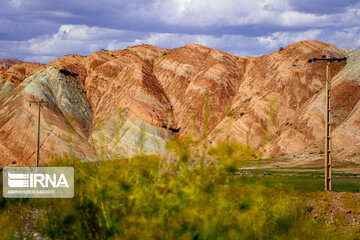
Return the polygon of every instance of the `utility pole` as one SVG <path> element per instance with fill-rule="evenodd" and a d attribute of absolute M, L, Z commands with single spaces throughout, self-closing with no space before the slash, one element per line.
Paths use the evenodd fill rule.
<path fill-rule="evenodd" d="M 328 57 L 324 55 L 323 54 L 322 58 L 317 58 L 309 59 L 308 61 L 310 65 L 312 62 L 316 63 L 316 61 L 324 61 L 326 64 L 326 110 L 325 133 L 325 191 L 331 191 L 332 189 L 332 171 L 331 148 L 331 114 L 330 116 L 331 109 L 331 105 L 330 101 L 331 95 L 331 88 L 330 71 L 330 67 L 332 63 L 336 61 L 340 62 L 343 61 L 345 62 L 348 59 L 345 57 L 340 59 L 335 57 L 331 58 Z"/>
<path fill-rule="evenodd" d="M 37 101 L 30 101 L 29 103 L 31 108 L 31 104 L 33 103 L 37 103 L 38 105 L 38 122 L 37 139 L 37 152 L 36 167 L 40 166 L 39 165 L 39 156 L 40 152 L 39 154 L 40 142 L 40 108 L 42 103 L 47 103 L 47 104 L 50 102 L 39 100 Z"/>

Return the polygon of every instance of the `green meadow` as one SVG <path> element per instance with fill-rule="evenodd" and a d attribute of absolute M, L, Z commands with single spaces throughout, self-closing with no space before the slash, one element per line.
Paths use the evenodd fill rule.
<path fill-rule="evenodd" d="M 283 187 L 290 188 L 301 191 L 322 191 L 324 188 L 324 176 L 318 172 L 305 171 L 303 172 L 280 171 L 268 170 L 254 169 L 256 170 L 240 170 L 239 173 L 243 173 L 246 172 L 242 177 L 247 179 L 250 182 L 260 182 L 260 183 L 270 187 L 277 186 Z M 356 174 L 333 174 L 332 185 L 332 191 L 339 192 L 360 192 L 360 175 Z"/>

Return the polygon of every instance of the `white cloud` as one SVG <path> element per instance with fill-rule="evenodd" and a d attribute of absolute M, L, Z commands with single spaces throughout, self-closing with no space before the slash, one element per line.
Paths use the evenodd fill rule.
<path fill-rule="evenodd" d="M 114 30 L 105 28 L 91 27 L 84 25 L 63 25 L 59 27 L 58 32 L 52 35 L 47 35 L 38 37 L 25 41 L 1 41 L 0 49 L 0 53 L 5 53 L 9 58 L 20 55 L 24 56 L 24 60 L 29 61 L 33 61 L 45 63 L 59 57 L 73 53 L 83 55 L 87 55 L 102 48 L 110 50 L 121 49 L 127 46 L 134 38 L 134 36 L 145 35 L 130 31 Z"/>
<path fill-rule="evenodd" d="M 288 0 L 264 0 L 262 4 L 263 8 L 269 10 L 277 12 L 287 11 L 287 10 L 291 9 L 291 5 L 290 5 Z"/>
<path fill-rule="evenodd" d="M 360 17 L 357 10 L 351 9 L 344 13 L 338 14 L 325 14 L 321 15 L 310 13 L 294 11 L 288 0 L 228 0 L 224 1 L 214 0 L 171 0 L 167 1 L 159 0 L 155 0 L 152 4 L 140 8 L 137 13 L 142 16 L 151 19 L 158 19 L 167 24 L 178 26 L 197 26 L 201 27 L 212 26 L 240 26 L 256 24 L 269 26 L 298 27 L 312 27 L 335 26 L 342 26 L 348 24 L 350 19 L 354 22 L 360 22 Z"/>
<path fill-rule="evenodd" d="M 90 41 L 88 40 L 113 39 L 120 39 L 130 34 L 131 34 L 135 33 L 131 31 L 116 30 L 112 29 L 95 27 L 91 27 L 84 25 L 62 25 L 56 34 L 52 36 L 54 39 L 71 40 L 85 40 Z"/>
<path fill-rule="evenodd" d="M 354 49 L 359 49 L 360 47 L 360 27 L 352 27 L 350 28 L 346 28 L 342 30 L 336 32 L 330 36 L 328 38 L 329 43 L 331 43 L 339 47 Z"/>
<path fill-rule="evenodd" d="M 139 11 L 141 15 L 152 18 L 156 16 L 162 21 L 168 24 L 177 25 L 192 25 L 199 26 L 222 25 L 226 25 L 234 21 L 239 21 L 240 18 L 245 20 L 249 13 L 260 10 L 261 8 L 261 1 L 257 0 L 247 1 L 247 4 L 243 1 L 230 0 L 226 1 L 210 0 L 198 0 L 194 1 L 190 0 L 174 0 L 166 1 L 156 0 L 150 7 L 144 8 Z"/>
<path fill-rule="evenodd" d="M 24 0 L 10 0 L 10 4 L 14 7 L 19 8 L 23 1 Z"/>
<path fill-rule="evenodd" d="M 342 31 L 339 31 L 335 32 L 334 38 L 340 39 L 353 40 L 358 36 L 360 27 L 354 27 L 350 28 L 346 28 Z"/>
<path fill-rule="evenodd" d="M 102 48 L 110 50 L 120 49 L 126 47 L 129 41 L 127 41 L 128 36 L 136 35 L 136 33 L 132 31 L 126 31 L 95 27 L 91 27 L 84 25 L 62 25 L 56 34 L 50 36 L 48 35 L 36 38 L 26 41 L 23 47 L 24 51 L 29 51 L 37 55 L 56 56 L 70 54 L 68 53 L 87 54 L 102 49 Z"/>
<path fill-rule="evenodd" d="M 278 48 L 282 46 L 286 46 L 289 44 L 303 40 L 313 40 L 318 39 L 318 37 L 322 34 L 322 30 L 318 29 L 313 29 L 315 30 L 310 30 L 302 32 L 276 32 L 268 36 L 257 37 L 257 41 L 258 41 L 260 45 L 268 49 L 274 49 Z"/>
<path fill-rule="evenodd" d="M 61 18 L 72 18 L 77 17 L 76 15 L 67 11 L 48 11 L 51 16 Z"/>

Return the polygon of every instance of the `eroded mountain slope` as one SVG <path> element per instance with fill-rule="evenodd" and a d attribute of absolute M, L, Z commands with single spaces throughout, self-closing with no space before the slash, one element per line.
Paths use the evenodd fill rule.
<path fill-rule="evenodd" d="M 297 152 L 323 142 L 325 101 L 325 64 L 317 63 L 309 68 L 307 59 L 327 54 L 338 57 L 349 57 L 348 64 L 340 66 L 334 63 L 330 72 L 333 77 L 332 105 L 333 115 L 333 134 L 335 146 L 344 154 L 356 152 L 356 147 L 360 142 L 360 90 L 359 51 L 341 49 L 334 46 L 316 41 L 304 41 L 290 45 L 281 51 L 258 57 L 239 57 L 196 44 L 189 44 L 181 48 L 168 50 L 146 45 L 137 46 L 115 51 L 98 51 L 86 57 L 72 54 L 54 61 L 43 67 L 37 65 L 21 64 L 0 72 L 0 150 L 2 165 L 15 163 L 31 165 L 35 160 L 36 140 L 37 107 L 29 107 L 29 101 L 42 99 L 50 102 L 42 108 L 41 121 L 41 158 L 43 162 L 49 161 L 51 154 L 64 155 L 71 154 L 88 161 L 97 160 L 100 151 L 105 158 L 117 156 L 130 156 L 141 151 L 148 153 L 166 153 L 165 143 L 176 134 L 181 135 L 192 133 L 198 137 L 202 137 L 204 117 L 208 114 L 209 123 L 207 128 L 212 145 L 223 140 L 228 128 L 232 140 L 261 149 L 266 157 Z M 209 106 L 208 111 L 204 110 L 205 100 Z"/>

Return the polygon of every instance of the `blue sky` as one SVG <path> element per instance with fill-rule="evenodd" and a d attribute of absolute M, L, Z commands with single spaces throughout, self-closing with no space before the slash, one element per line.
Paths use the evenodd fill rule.
<path fill-rule="evenodd" d="M 88 55 L 92 52 L 102 49 L 114 50 L 145 43 L 164 48 L 176 48 L 191 43 L 198 43 L 230 53 L 241 56 L 255 56 L 270 53 L 297 41 L 314 39 L 346 48 L 360 48 L 360 0 L 0 0 L 0 58 L 16 58 L 27 61 L 33 61 L 45 63 L 71 53 L 83 55 Z"/>

